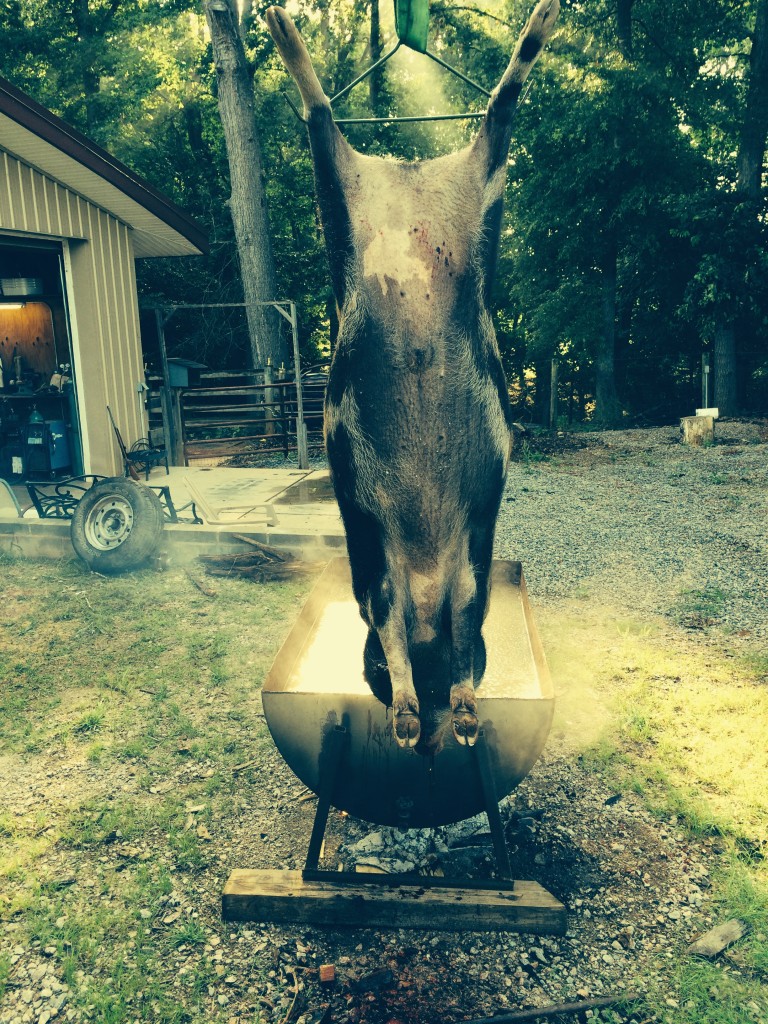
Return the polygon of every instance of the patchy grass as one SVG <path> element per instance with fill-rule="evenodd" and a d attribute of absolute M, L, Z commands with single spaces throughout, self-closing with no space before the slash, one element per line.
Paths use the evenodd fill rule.
<path fill-rule="evenodd" d="M 723 614 L 727 603 L 727 595 L 717 587 L 704 590 L 691 589 L 682 591 L 679 596 L 678 604 L 673 610 L 672 614 L 675 621 L 685 628 L 694 630 L 706 628 L 716 624 Z"/>
<path fill-rule="evenodd" d="M 0 922 L 15 922 L 14 945 L 54 950 L 62 978 L 72 987 L 68 1004 L 78 1016 L 103 1022 L 150 1020 L 163 1024 L 227 1020 L 229 1015 L 209 993 L 220 980 L 207 954 L 196 958 L 194 969 L 176 978 L 171 961 L 183 948 L 203 945 L 208 934 L 191 906 L 175 912 L 171 894 L 213 860 L 211 834 L 233 810 L 240 785 L 230 769 L 258 752 L 268 740 L 263 720 L 255 715 L 253 698 L 312 581 L 257 585 L 237 579 L 215 581 L 216 598 L 205 597 L 182 571 L 144 572 L 108 579 L 86 571 L 73 562 L 24 562 L 1 557 L 5 608 L 0 634 L 0 771 L 32 782 L 29 808 L 23 802 L 0 813 Z M 8 982 L 10 961 L 4 950 L 0 958 L 0 996 Z"/>
<path fill-rule="evenodd" d="M 16 924 L 14 943 L 53 950 L 61 975 L 72 988 L 70 1003 L 80 1020 L 218 1023 L 233 1015 L 210 994 L 221 991 L 220 967 L 213 959 L 211 919 L 187 893 L 205 869 L 218 879 L 222 861 L 211 838 L 239 813 L 242 785 L 231 769 L 249 760 L 267 741 L 264 722 L 254 714 L 253 696 L 312 582 L 256 585 L 238 580 L 215 580 L 216 599 L 204 597 L 182 572 L 140 573 L 113 580 L 86 573 L 73 563 L 31 563 L 1 559 L 6 613 L 0 631 L 0 726 L 0 769 L 31 776 L 47 800 L 0 810 L 0 922 Z M 670 961 L 661 965 L 668 988 L 648 1012 L 665 1024 L 740 1024 L 757 1018 L 744 1011 L 751 1001 L 764 1007 L 768 960 L 768 755 L 764 738 L 768 709 L 768 654 L 753 650 L 746 656 L 729 649 L 715 621 L 727 596 L 683 594 L 680 607 L 710 618 L 709 643 L 669 619 L 642 620 L 596 604 L 587 593 L 536 612 L 559 697 L 553 735 L 620 790 L 638 793 L 658 817 L 724 848 L 713 883 L 718 921 L 738 916 L 750 923 L 750 933 L 728 954 L 741 976 L 679 956 L 672 978 L 675 1006 L 669 1006 Z M 0 996 L 7 982 L 11 963 L 5 951 L 0 954 Z"/>
<path fill-rule="evenodd" d="M 554 725 L 564 743 L 578 738 L 578 755 L 597 771 L 604 773 L 617 790 L 639 793 L 656 816 L 702 838 L 713 837 L 722 845 L 721 868 L 713 883 L 719 922 L 738 916 L 749 924 L 749 934 L 728 956 L 741 970 L 741 977 L 728 975 L 720 966 L 681 957 L 675 972 L 675 1008 L 659 995 L 658 1019 L 675 1024 L 743 1024 L 764 1010 L 768 964 L 768 745 L 765 741 L 768 704 L 765 655 L 752 653 L 745 656 L 728 649 L 725 635 L 720 646 L 695 646 L 689 633 L 661 621 L 632 622 L 618 616 L 614 610 L 572 601 L 567 608 L 549 609 L 538 617 L 560 701 Z M 686 593 L 686 608 L 713 619 L 723 595 Z M 744 1014 L 751 1003 L 759 1008 Z"/>

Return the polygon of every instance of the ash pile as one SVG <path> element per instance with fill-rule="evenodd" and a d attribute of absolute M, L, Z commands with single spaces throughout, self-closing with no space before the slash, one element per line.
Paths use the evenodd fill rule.
<path fill-rule="evenodd" d="M 498 874 L 487 816 L 480 814 L 472 818 L 450 825 L 433 828 L 401 829 L 394 827 L 380 827 L 355 840 L 349 839 L 342 842 L 337 851 L 338 870 L 374 874 L 413 874 L 451 878 L 491 879 Z M 506 842 L 511 858 L 523 850 L 530 854 L 541 812 L 531 810 L 515 811 L 509 798 L 500 804 Z"/>

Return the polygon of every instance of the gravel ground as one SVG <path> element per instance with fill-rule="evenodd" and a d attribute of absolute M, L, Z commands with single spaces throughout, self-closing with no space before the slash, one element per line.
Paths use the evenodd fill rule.
<path fill-rule="evenodd" d="M 717 445 L 699 449 L 681 444 L 678 428 L 612 431 L 560 438 L 560 447 L 534 439 L 526 460 L 525 441 L 518 444 L 517 460 L 511 466 L 497 533 L 497 554 L 521 560 L 531 594 L 538 603 L 570 596 L 584 588 L 605 603 L 666 615 L 684 590 L 717 590 L 723 597 L 722 623 L 736 634 L 743 630 L 753 638 L 768 638 L 768 589 L 765 576 L 768 563 L 768 422 L 727 421 L 717 424 Z M 554 448 L 550 463 L 535 463 L 539 448 Z"/>
<path fill-rule="evenodd" d="M 711 875 L 724 848 L 718 837 L 691 839 L 674 820 L 660 824 L 632 794 L 617 795 L 597 772 L 583 766 L 563 737 L 556 736 L 529 777 L 502 806 L 516 876 L 539 881 L 567 905 L 569 927 L 565 937 L 391 930 L 332 930 L 266 925 L 227 926 L 220 921 L 219 894 L 231 867 L 300 867 L 315 808 L 273 748 L 244 780 L 239 815 L 220 817 L 211 833 L 207 869 L 180 876 L 162 905 L 147 911 L 157 932 L 180 920 L 195 919 L 205 929 L 205 945 L 180 947 L 166 966 L 165 983 L 180 992 L 205 960 L 217 979 L 203 994 L 208 1010 L 194 1020 L 280 1024 L 423 1024 L 469 1020 L 507 1011 L 608 994 L 663 991 L 672 1020 L 680 1020 L 673 971 L 687 944 L 720 919 L 708 895 Z M 585 589 L 600 603 L 643 613 L 670 614 L 684 590 L 721 590 L 721 620 L 736 642 L 762 650 L 768 627 L 768 590 L 765 586 L 768 431 L 763 423 L 719 423 L 717 445 L 709 449 L 685 449 L 673 428 L 526 440 L 512 466 L 497 535 L 498 554 L 522 559 L 534 607 L 550 606 Z M 448 828 L 405 833 L 378 828 L 335 813 L 329 822 L 324 867 L 372 861 L 385 869 L 394 858 L 419 868 L 488 878 L 493 866 L 486 825 L 480 817 Z M 13 984 L 0 1008 L 0 1024 L 86 1019 L 73 1008 L 52 947 L 19 945 L 12 922 L 2 927 L 11 956 Z M 55 780 L 66 771 L 69 783 L 100 789 L 104 796 L 133 790 L 138 783 L 123 771 L 104 780 L 91 765 L 59 766 L 51 758 L 44 773 L 15 780 L 10 802 L 23 808 L 36 799 L 56 800 Z M 47 868 L 73 885 L 93 886 L 119 862 L 125 867 L 155 854 L 152 836 L 139 848 L 112 841 L 99 860 L 85 861 L 80 854 L 57 852 Z M 665 1020 L 663 1012 L 612 1010 L 614 1024 Z M 745 1024 L 768 1020 L 768 1001 L 743 1006 Z M 722 970 L 738 977 L 741 967 L 737 947 L 722 958 Z M 336 982 L 321 986 L 317 970 L 322 963 L 336 966 Z M 149 1007 L 137 1008 L 135 1021 L 152 1019 Z M 183 787 L 185 768 L 167 783 Z M 695 642 L 710 643 L 704 630 L 693 634 Z"/>

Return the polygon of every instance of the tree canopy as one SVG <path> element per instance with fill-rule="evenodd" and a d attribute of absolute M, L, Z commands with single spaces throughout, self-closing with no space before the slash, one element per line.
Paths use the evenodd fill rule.
<path fill-rule="evenodd" d="M 523 417 L 549 401 L 549 361 L 559 358 L 563 417 L 607 423 L 667 422 L 699 405 L 702 353 L 714 358 L 724 407 L 764 413 L 768 407 L 768 242 L 765 159 L 768 118 L 768 0 L 701 0 L 695 5 L 679 0 L 566 1 L 556 35 L 536 70 L 532 88 L 516 114 L 494 310 L 511 391 Z M 0 73 L 108 149 L 200 220 L 210 230 L 212 253 L 200 259 L 140 261 L 140 288 L 144 302 L 238 302 L 244 299 L 232 221 L 226 148 L 218 112 L 214 57 L 202 5 L 185 0 L 2 0 L 0 17 L 5 43 L 0 59 Z M 315 200 L 306 134 L 283 96 L 293 94 L 256 5 L 245 11 L 240 29 L 252 80 L 279 297 L 298 302 L 303 359 L 317 362 L 333 345 L 335 317 Z M 386 50 L 395 31 L 392 6 L 375 0 L 290 0 L 327 94 L 333 95 Z M 528 11 L 528 0 L 432 0 L 429 47 L 487 89 L 497 83 Z M 483 97 L 422 55 L 404 49 L 336 105 L 338 117 L 482 110 Z M 462 146 L 476 128 L 471 121 L 347 127 L 346 133 L 357 149 L 409 159 L 429 157 Z M 186 331 L 191 353 L 222 369 L 248 364 L 250 353 L 242 326 L 201 318 Z"/>

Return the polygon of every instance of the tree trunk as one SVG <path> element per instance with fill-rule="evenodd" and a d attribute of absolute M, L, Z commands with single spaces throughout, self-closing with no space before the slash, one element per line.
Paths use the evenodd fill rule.
<path fill-rule="evenodd" d="M 619 423 L 621 416 L 621 407 L 616 389 L 615 376 L 616 316 L 617 252 L 615 232 L 611 229 L 604 255 L 602 270 L 602 290 L 603 328 L 598 338 L 595 360 L 595 407 L 594 420 L 606 426 L 613 426 Z"/>
<path fill-rule="evenodd" d="M 745 110 L 736 162 L 737 170 L 736 194 L 745 202 L 754 204 L 754 216 L 759 216 L 763 168 L 768 134 L 768 0 L 760 0 L 757 11 L 750 57 L 750 75 Z M 735 325 L 739 322 L 739 309 L 735 308 L 727 315 L 723 315 L 715 328 L 714 337 L 715 359 L 714 400 L 722 415 L 735 415 L 738 410 L 737 377 L 738 342 Z"/>
<path fill-rule="evenodd" d="M 534 362 L 535 385 L 533 417 L 535 422 L 543 426 L 548 426 L 549 414 L 551 359 L 540 358 Z"/>
<path fill-rule="evenodd" d="M 633 51 L 632 12 L 633 0 L 618 0 L 617 7 L 617 33 L 619 41 L 619 47 L 624 57 L 630 62 L 633 58 Z"/>
<path fill-rule="evenodd" d="M 81 69 L 85 114 L 85 132 L 90 135 L 98 128 L 97 104 L 100 88 L 100 72 L 95 63 L 97 27 L 94 15 L 89 8 L 87 0 L 75 0 L 72 11 L 78 37 L 78 57 L 81 62 Z M 112 9 L 112 13 L 120 6 L 116 3 Z"/>
<path fill-rule="evenodd" d="M 616 227 L 608 225 L 605 229 L 601 270 L 602 310 L 602 330 L 598 337 L 594 364 L 595 374 L 595 421 L 605 426 L 615 426 L 620 422 L 622 411 L 616 388 L 617 290 L 618 241 Z M 633 51 L 632 36 L 632 12 L 633 0 L 617 0 L 617 33 L 619 49 L 626 60 L 631 60 Z M 621 154 L 624 150 L 621 129 L 617 128 L 614 134 L 613 147 Z M 615 196 L 619 196 L 624 188 L 618 169 L 615 173 Z M 613 211 L 609 207 L 604 214 L 607 222 Z"/>
<path fill-rule="evenodd" d="M 714 400 L 721 416 L 735 416 L 738 410 L 736 362 L 736 339 L 733 325 L 720 324 L 715 328 L 714 345 Z"/>
<path fill-rule="evenodd" d="M 376 62 L 382 57 L 382 50 L 380 26 L 379 0 L 370 0 L 370 28 L 369 45 L 371 64 Z M 381 111 L 382 99 L 381 76 L 383 71 L 379 70 L 370 75 L 368 79 L 370 104 L 373 116 L 383 116 Z"/>
<path fill-rule="evenodd" d="M 750 75 L 745 114 L 737 157 L 737 191 L 749 200 L 759 201 L 761 195 L 762 173 L 768 128 L 768 0 L 761 0 L 757 12 L 750 57 Z"/>
<path fill-rule="evenodd" d="M 287 343 L 278 328 L 278 315 L 274 308 L 260 304 L 277 299 L 275 273 L 267 207 L 262 178 L 262 164 L 260 144 L 256 127 L 252 82 L 238 25 L 235 0 L 204 0 L 205 15 L 210 29 L 218 86 L 218 107 L 223 128 L 230 172 L 231 195 L 229 203 L 236 238 L 254 367 L 265 367 L 269 361 L 274 367 L 290 361 Z"/>

